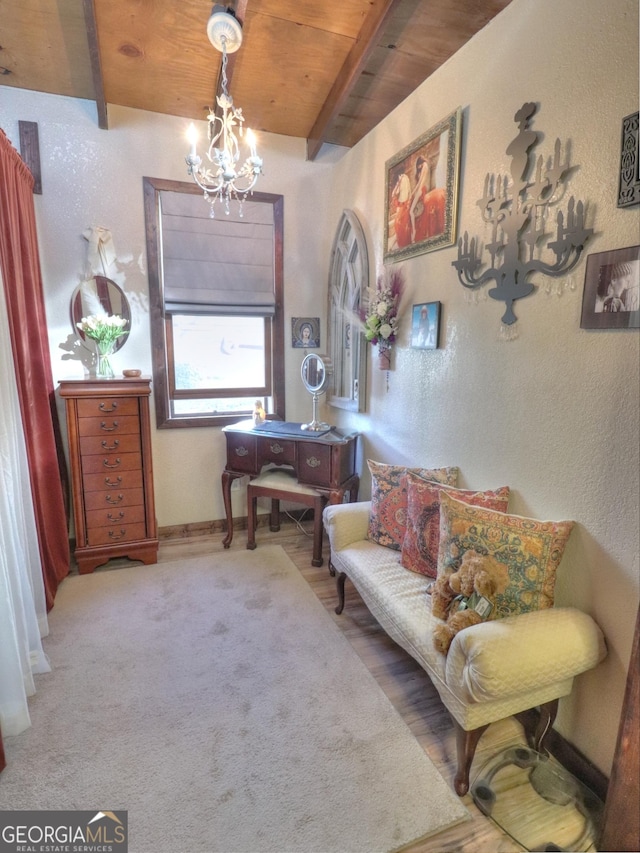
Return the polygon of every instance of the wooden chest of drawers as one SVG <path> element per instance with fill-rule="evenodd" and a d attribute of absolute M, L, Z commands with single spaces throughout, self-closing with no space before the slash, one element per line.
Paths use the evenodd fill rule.
<path fill-rule="evenodd" d="M 68 380 L 60 383 L 60 396 L 65 400 L 66 408 L 76 541 L 75 557 L 81 574 L 88 573 L 111 558 L 124 556 L 150 564 L 157 562 L 158 540 L 154 501 L 149 412 L 150 379 L 125 379 Z"/>

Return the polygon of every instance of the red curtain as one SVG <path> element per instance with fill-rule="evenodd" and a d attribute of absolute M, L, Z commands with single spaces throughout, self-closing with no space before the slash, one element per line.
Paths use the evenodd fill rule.
<path fill-rule="evenodd" d="M 33 177 L 4 133 L 0 129 L 0 265 L 2 270 L 16 376 L 27 450 L 31 486 L 48 609 L 52 607 L 58 584 L 68 574 L 70 561 L 65 491 L 61 474 L 61 449 L 53 380 L 48 345 L 47 328 L 37 239 L 33 193 Z"/>

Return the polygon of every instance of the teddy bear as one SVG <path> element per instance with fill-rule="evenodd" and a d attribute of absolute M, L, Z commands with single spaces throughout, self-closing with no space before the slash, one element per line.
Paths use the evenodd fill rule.
<path fill-rule="evenodd" d="M 443 574 L 438 577 L 432 590 L 432 614 L 446 622 L 434 627 L 434 644 L 436 649 L 446 655 L 454 636 L 462 629 L 483 621 L 483 616 L 471 607 L 458 609 L 460 601 L 465 601 L 474 593 L 490 600 L 496 590 L 496 582 L 487 570 L 485 558 L 473 551 L 467 551 L 463 556 L 459 568 L 448 575 Z"/>

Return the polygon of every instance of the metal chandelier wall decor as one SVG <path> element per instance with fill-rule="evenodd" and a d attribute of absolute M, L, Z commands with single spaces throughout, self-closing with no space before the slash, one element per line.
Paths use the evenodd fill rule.
<path fill-rule="evenodd" d="M 556 139 L 553 157 L 546 161 L 541 153 L 536 160 L 531 151 L 539 143 L 539 134 L 529 128 L 537 107 L 535 103 L 525 103 L 514 115 L 520 131 L 505 150 L 511 158 L 510 176 L 486 174 L 483 197 L 478 202 L 484 221 L 490 226 L 491 240 L 483 246 L 478 238 L 469 238 L 467 231 L 458 242 L 458 259 L 452 263 L 463 286 L 475 291 L 490 281 L 496 283 L 487 295 L 506 304 L 502 320 L 503 338 L 516 338 L 514 302 L 533 293 L 538 286 L 530 279 L 537 273 L 554 278 L 568 274 L 578 262 L 586 242 L 594 230 L 585 226 L 584 203 L 571 197 L 565 211 L 557 211 L 555 240 L 544 228 L 552 209 L 560 204 L 566 188 L 565 183 L 569 170 L 569 156 L 561 163 L 561 140 Z M 487 252 L 490 265 L 483 269 L 482 255 Z M 546 249 L 547 259 L 541 258 Z"/>

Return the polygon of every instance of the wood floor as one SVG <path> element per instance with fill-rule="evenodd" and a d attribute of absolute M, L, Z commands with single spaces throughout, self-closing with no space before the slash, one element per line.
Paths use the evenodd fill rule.
<path fill-rule="evenodd" d="M 302 532 L 295 523 L 284 523 L 279 533 L 273 533 L 265 526 L 259 526 L 256 537 L 257 545 L 278 544 L 282 546 L 379 684 L 445 780 L 452 785 L 456 759 L 455 735 L 450 717 L 424 670 L 385 634 L 368 610 L 353 587 L 347 583 L 346 606 L 341 616 L 335 615 L 336 597 L 335 579 L 330 576 L 327 566 L 328 546 L 325 539 L 324 556 L 326 564 L 319 568 L 311 567 L 311 525 L 305 523 L 306 532 Z M 406 848 L 407 853 L 513 853 L 526 850 L 478 810 L 469 794 L 462 799 L 472 818 L 459 825 Z M 224 533 L 160 539 L 158 562 L 166 562 L 223 551 L 222 540 Z M 471 782 L 485 761 L 498 752 L 512 745 L 525 743 L 519 723 L 510 719 L 490 726 L 479 742 L 471 772 Z M 246 549 L 246 530 L 236 529 L 230 551 Z M 96 571 L 108 570 L 131 564 L 126 559 L 111 561 Z"/>

